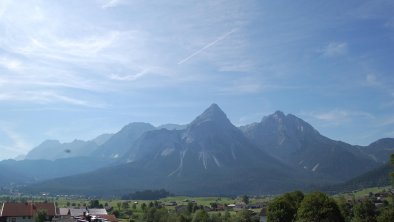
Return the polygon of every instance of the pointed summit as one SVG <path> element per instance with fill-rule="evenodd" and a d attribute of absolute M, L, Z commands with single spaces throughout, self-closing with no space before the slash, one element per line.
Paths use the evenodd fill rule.
<path fill-rule="evenodd" d="M 231 123 L 224 112 L 221 109 L 217 104 L 214 103 L 209 107 L 190 124 L 193 125 L 198 125 L 205 122 L 214 122 L 227 125 L 227 124 L 231 124 Z"/>
<path fill-rule="evenodd" d="M 286 118 L 286 116 L 282 111 L 278 110 L 276 111 L 272 114 L 267 116 L 264 116 L 261 121 L 261 122 L 272 121 L 276 121 L 274 122 L 280 121 L 284 121 Z"/>
<path fill-rule="evenodd" d="M 285 115 L 282 111 L 278 110 L 273 114 L 281 117 L 285 117 Z"/>

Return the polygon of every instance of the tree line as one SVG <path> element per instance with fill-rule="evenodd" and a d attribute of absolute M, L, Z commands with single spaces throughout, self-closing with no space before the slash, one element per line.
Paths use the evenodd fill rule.
<path fill-rule="evenodd" d="M 159 189 L 161 190 L 150 190 L 138 191 L 133 193 L 127 194 L 122 196 L 121 199 L 126 200 L 133 200 L 131 199 L 138 200 L 159 200 L 159 199 L 167 197 L 171 195 L 170 192 L 167 191 L 163 189 Z"/>
<path fill-rule="evenodd" d="M 336 200 L 321 192 L 315 192 L 305 195 L 300 191 L 294 191 L 278 197 L 269 203 L 267 211 L 267 221 L 270 222 L 332 222 L 394 222 L 394 198 L 391 194 L 391 203 L 388 201 L 384 202 L 383 206 L 377 207 L 375 205 L 371 200 L 367 198 L 360 200 L 346 200 L 343 197 Z M 391 163 L 394 167 L 394 154 L 392 154 L 390 160 Z M 394 172 L 391 173 L 392 183 L 394 186 Z"/>

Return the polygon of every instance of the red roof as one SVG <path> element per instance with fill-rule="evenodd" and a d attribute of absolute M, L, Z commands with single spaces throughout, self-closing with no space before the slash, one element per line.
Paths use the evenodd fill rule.
<path fill-rule="evenodd" d="M 46 211 L 47 215 L 50 216 L 55 216 L 56 214 L 56 208 L 54 203 L 4 203 L 3 205 L 3 209 L 0 216 L 4 216 L 8 217 L 15 216 L 13 217 L 34 216 L 37 212 L 38 210 L 42 210 Z"/>
<path fill-rule="evenodd" d="M 118 219 L 113 215 L 96 215 L 111 222 L 117 222 L 120 220 Z"/>

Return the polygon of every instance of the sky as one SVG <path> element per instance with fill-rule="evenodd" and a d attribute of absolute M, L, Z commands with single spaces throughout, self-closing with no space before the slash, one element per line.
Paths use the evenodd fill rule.
<path fill-rule="evenodd" d="M 12 158 L 25 153 L 47 139 L 57 139 L 64 143 L 77 139 L 89 140 L 103 133 L 114 133 L 130 122 L 147 122 L 157 125 L 168 123 L 186 124 L 190 122 L 213 102 L 222 108 L 234 125 L 238 126 L 260 121 L 263 117 L 278 110 L 298 116 L 311 124 L 322 134 L 333 139 L 359 145 L 366 145 L 380 138 L 394 136 L 394 0 L 363 1 L 359 0 L 340 1 L 304 0 L 297 1 L 229 0 L 206 1 L 174 0 L 147 1 L 133 0 L 70 0 L 66 1 L 36 0 L 0 0 L 0 159 Z"/>

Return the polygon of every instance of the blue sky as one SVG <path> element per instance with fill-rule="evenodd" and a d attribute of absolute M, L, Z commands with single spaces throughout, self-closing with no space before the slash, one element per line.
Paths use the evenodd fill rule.
<path fill-rule="evenodd" d="M 258 121 L 277 110 L 297 115 L 310 123 L 319 131 L 330 138 L 364 146 L 381 137 L 394 137 L 394 2 L 382 0 L 370 1 L 251 1 L 189 1 L 185 0 L 157 1 L 96 0 L 88 1 L 0 0 L 0 159 L 9 158 L 25 153 L 45 139 L 58 139 L 63 142 L 71 141 L 75 138 L 89 140 L 102 133 L 115 132 L 129 122 L 142 121 L 157 125 L 167 123 L 188 123 L 213 102 L 218 103 L 236 126 Z"/>

